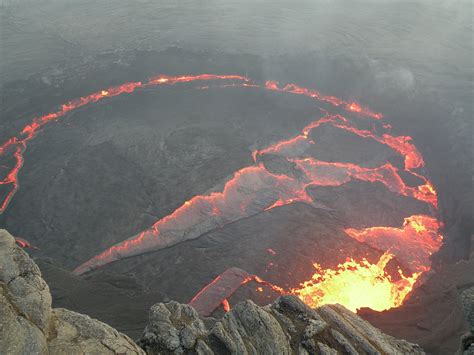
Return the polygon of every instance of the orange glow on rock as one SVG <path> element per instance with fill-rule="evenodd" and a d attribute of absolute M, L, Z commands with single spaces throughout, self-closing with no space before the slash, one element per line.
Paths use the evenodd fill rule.
<path fill-rule="evenodd" d="M 222 305 L 225 312 L 229 312 L 231 309 L 230 305 L 227 299 L 226 298 L 222 301 Z"/>

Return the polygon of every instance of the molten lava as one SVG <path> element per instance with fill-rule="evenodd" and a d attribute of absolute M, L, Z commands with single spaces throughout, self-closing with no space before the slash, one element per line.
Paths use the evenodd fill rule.
<path fill-rule="evenodd" d="M 360 230 L 350 228 L 345 230 L 347 234 L 360 242 L 366 243 L 377 249 L 384 251 L 388 251 L 392 254 L 401 262 L 415 272 L 425 271 L 429 270 L 430 261 L 429 257 L 440 248 L 442 241 L 442 236 L 438 233 L 439 223 L 435 218 L 423 215 L 415 215 L 405 218 L 403 228 L 383 227 L 373 227 Z"/>
<path fill-rule="evenodd" d="M 383 118 L 383 114 L 374 112 L 366 108 L 362 108 L 361 105 L 355 102 L 351 102 L 345 101 L 337 97 L 324 95 L 319 92 L 315 90 L 302 87 L 292 83 L 287 85 L 283 87 L 279 87 L 279 83 L 275 81 L 267 81 L 265 84 L 266 89 L 276 91 L 291 93 L 295 94 L 302 95 L 321 101 L 329 103 L 334 106 L 341 107 L 346 110 L 352 112 L 359 113 L 361 116 L 379 120 Z"/>
<path fill-rule="evenodd" d="M 268 81 L 263 85 L 256 84 L 244 76 L 203 74 L 198 75 L 152 77 L 146 82 L 133 82 L 105 89 L 66 103 L 57 111 L 35 118 L 17 134 L 0 145 L 0 158 L 14 162 L 0 182 L 1 187 L 7 188 L 4 199 L 0 203 L 0 213 L 4 212 L 19 187 L 19 174 L 24 162 L 23 154 L 28 144 L 42 128 L 79 108 L 113 97 L 160 85 L 171 85 L 195 82 L 206 82 L 197 89 L 211 89 L 210 82 L 224 82 L 216 88 L 240 87 L 245 88 L 258 88 L 284 93 L 300 95 L 335 106 L 348 112 L 351 116 L 333 115 L 328 113 L 323 117 L 310 123 L 295 137 L 280 141 L 253 152 L 254 164 L 239 170 L 225 183 L 222 191 L 196 196 L 184 203 L 171 214 L 160 219 L 150 228 L 111 247 L 87 261 L 75 270 L 78 275 L 122 258 L 156 250 L 197 237 L 206 232 L 238 220 L 279 206 L 300 202 L 314 205 L 318 204 L 307 192 L 307 188 L 313 186 L 339 186 L 354 180 L 381 183 L 391 192 L 412 198 L 427 204 L 435 211 L 437 207 L 437 196 L 433 185 L 420 171 L 424 164 L 423 158 L 409 136 L 392 136 L 390 124 L 377 123 L 384 133 L 357 128 L 356 119 L 371 119 L 379 123 L 383 118 L 382 114 L 374 112 L 356 102 L 344 100 L 293 84 L 280 87 L 276 81 Z M 407 217 L 403 228 L 373 227 L 360 230 L 349 228 L 345 231 L 348 236 L 382 251 L 383 255 L 377 263 L 373 264 L 366 260 L 357 261 L 350 258 L 335 269 L 323 269 L 318 263 L 314 264 L 316 271 L 311 279 L 290 292 L 300 296 L 307 304 L 314 306 L 326 303 L 340 303 L 353 310 L 362 307 L 369 307 L 378 310 L 399 306 L 411 290 L 420 274 L 430 269 L 429 256 L 440 248 L 442 237 L 438 234 L 439 222 L 433 217 L 422 215 Z M 323 124 L 327 124 L 365 139 L 370 139 L 388 147 L 405 160 L 403 168 L 397 167 L 388 162 L 376 167 L 369 168 L 346 162 L 330 162 L 318 160 L 309 154 L 308 149 L 314 144 L 311 133 Z M 295 167 L 293 172 L 276 173 L 267 167 L 264 157 L 273 155 Z M 393 257 L 414 273 L 410 276 L 405 276 L 400 269 L 395 279 L 384 268 Z M 400 176 L 401 171 L 415 176 L 423 182 L 417 186 L 408 186 Z M 216 303 L 229 307 L 226 295 Z M 263 282 L 255 276 L 243 280 Z"/>
<path fill-rule="evenodd" d="M 313 264 L 316 271 L 310 280 L 303 283 L 300 288 L 290 290 L 307 304 L 313 308 L 321 305 L 338 303 L 353 311 L 365 307 L 369 307 L 375 310 L 380 311 L 400 306 L 407 295 L 412 289 L 414 284 L 421 273 L 415 273 L 406 278 L 401 271 L 399 280 L 394 280 L 384 269 L 393 256 L 388 253 L 384 253 L 377 263 L 373 264 L 365 259 L 359 262 L 349 258 L 345 263 L 339 264 L 336 269 L 323 269 L 318 263 Z"/>
<path fill-rule="evenodd" d="M 362 307 L 369 307 L 375 310 L 380 311 L 400 306 L 422 272 L 428 271 L 430 267 L 430 255 L 441 247 L 442 237 L 438 232 L 439 223 L 435 218 L 422 215 L 415 215 L 405 218 L 403 228 L 383 227 L 372 227 L 361 230 L 353 229 L 346 229 L 346 233 L 351 237 L 385 252 L 378 262 L 373 264 L 365 259 L 359 262 L 351 259 L 340 265 L 334 270 L 330 269 L 324 270 L 318 263 L 313 264 L 316 270 L 310 281 L 303 282 L 299 288 L 291 290 L 293 294 L 297 295 L 306 303 L 314 307 L 318 305 L 333 303 L 339 303 L 354 311 Z M 393 257 L 403 264 L 409 267 L 413 273 L 409 278 L 398 267 L 399 279 L 395 280 L 388 274 L 385 268 Z"/>

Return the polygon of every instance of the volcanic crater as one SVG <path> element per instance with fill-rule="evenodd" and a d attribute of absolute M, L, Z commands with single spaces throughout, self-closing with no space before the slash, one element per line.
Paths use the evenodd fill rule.
<path fill-rule="evenodd" d="M 89 314 L 137 337 L 146 322 L 146 311 L 154 302 L 170 300 L 204 304 L 202 314 L 219 316 L 238 301 L 250 298 L 263 306 L 286 292 L 298 295 L 310 306 L 338 302 L 355 311 L 365 307 L 381 311 L 401 306 L 416 286 L 431 273 L 431 256 L 441 248 L 443 238 L 436 191 L 425 171 L 423 158 L 411 137 L 386 122 L 383 115 L 349 98 L 340 98 L 295 84 L 265 80 L 259 72 L 246 73 L 241 66 L 224 65 L 188 58 L 174 63 L 173 71 L 160 70 L 154 75 L 133 78 L 133 70 L 125 71 L 105 86 L 100 80 L 76 91 L 71 78 L 65 79 L 70 89 L 49 88 L 50 99 L 15 119 L 12 114 L 25 106 L 17 96 L 8 115 L 15 122 L 2 138 L 0 152 L 2 168 L 2 224 L 18 237 L 23 237 L 39 250 L 31 250 L 51 287 L 55 304 Z M 217 283 L 222 292 L 211 289 Z"/>

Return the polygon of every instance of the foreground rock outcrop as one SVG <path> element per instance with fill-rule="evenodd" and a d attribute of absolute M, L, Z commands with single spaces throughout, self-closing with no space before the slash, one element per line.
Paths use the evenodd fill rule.
<path fill-rule="evenodd" d="M 16 245 L 13 237 L 6 230 L 0 230 L 0 354 L 141 354 L 145 353 L 131 339 L 105 324 L 84 315 L 64 309 L 51 309 L 51 295 L 48 286 L 42 278 L 38 267 L 21 248 Z"/>
<path fill-rule="evenodd" d="M 316 309 L 311 309 L 294 296 L 282 296 L 270 306 L 258 307 L 250 300 L 237 305 L 220 320 L 210 319 L 201 319 L 192 307 L 174 302 L 156 304 L 150 309 L 149 322 L 139 343 L 148 354 L 181 354 L 185 353 L 210 354 L 323 354 L 424 354 L 423 350 L 418 346 L 386 335 L 350 311 L 339 305 L 324 306 Z"/>

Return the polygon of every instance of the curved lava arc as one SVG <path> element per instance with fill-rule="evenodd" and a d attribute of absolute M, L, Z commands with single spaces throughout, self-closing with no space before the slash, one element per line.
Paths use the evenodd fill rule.
<path fill-rule="evenodd" d="M 437 208 L 437 193 L 430 181 L 416 170 L 424 165 L 421 155 L 411 141 L 411 137 L 394 136 L 387 132 L 380 135 L 368 130 L 362 130 L 343 115 L 328 115 L 309 124 L 295 137 L 278 142 L 253 153 L 255 164 L 237 171 L 220 192 L 196 196 L 143 232 L 111 247 L 75 269 L 74 273 L 81 274 L 121 258 L 140 254 L 163 248 L 188 239 L 196 238 L 208 231 L 245 217 L 279 206 L 296 202 L 302 202 L 322 207 L 305 192 L 308 186 L 338 186 L 355 179 L 372 182 L 381 182 L 392 192 L 413 198 Z M 437 220 L 428 216 L 417 215 L 406 218 L 405 228 L 395 230 L 387 227 L 374 227 L 363 230 L 347 229 L 345 233 L 358 241 L 367 243 L 386 252 L 376 265 L 363 260 L 359 262 L 350 259 L 336 270 L 323 270 L 315 264 L 317 270 L 312 279 L 293 292 L 313 305 L 326 302 L 324 295 L 336 294 L 334 287 L 341 291 L 344 276 L 355 282 L 359 276 L 376 288 L 377 280 L 384 280 L 383 286 L 390 296 L 383 309 L 399 305 L 410 290 L 420 273 L 430 269 L 429 255 L 438 249 L 441 243 Z M 108 88 L 66 103 L 58 111 L 35 118 L 17 135 L 9 139 L 0 146 L 0 157 L 13 157 L 15 164 L 1 181 L 0 185 L 9 186 L 10 190 L 0 205 L 0 213 L 4 212 L 19 187 L 18 174 L 24 162 L 23 155 L 29 141 L 34 138 L 42 127 L 59 119 L 75 109 L 112 97 L 149 87 L 199 81 L 232 81 L 222 87 L 238 86 L 263 88 L 268 90 L 301 95 L 336 106 L 364 118 L 382 120 L 383 116 L 354 102 L 350 102 L 293 84 L 280 87 L 277 82 L 269 81 L 262 85 L 253 84 L 246 76 L 202 74 L 185 76 L 159 76 L 151 78 L 146 82 L 134 82 Z M 387 146 L 404 158 L 404 170 L 420 178 L 423 183 L 415 187 L 406 186 L 399 173 L 399 169 L 388 162 L 376 168 L 366 168 L 353 163 L 320 161 L 304 153 L 312 143 L 311 132 L 323 123 L 329 124 L 363 138 L 372 139 Z M 267 154 L 276 155 L 292 163 L 299 174 L 283 174 L 271 172 L 261 160 Z M 401 279 L 395 282 L 383 269 L 392 256 L 405 261 L 414 273 L 411 277 L 405 277 L 400 271 Z M 318 280 L 318 290 L 314 289 L 315 280 Z M 403 248 L 408 248 L 410 253 L 405 253 Z M 382 125 L 388 131 L 389 125 Z M 317 296 L 308 298 L 308 294 Z"/>
<path fill-rule="evenodd" d="M 104 99 L 121 95 L 132 93 L 138 89 L 148 88 L 163 85 L 173 85 L 179 83 L 186 83 L 196 81 L 225 80 L 235 80 L 244 83 L 251 81 L 248 78 L 237 75 L 227 75 L 201 74 L 199 75 L 175 76 L 167 76 L 163 75 L 152 77 L 146 82 L 132 82 L 107 88 L 79 98 L 70 101 L 62 105 L 58 111 L 52 112 L 35 118 L 28 124 L 24 127 L 20 133 L 6 140 L 0 147 L 0 158 L 7 158 L 9 153 L 13 157 L 15 162 L 13 168 L 7 170 L 6 176 L 0 181 L 0 186 L 9 186 L 10 190 L 0 203 L 0 215 L 7 209 L 8 205 L 19 188 L 19 180 L 18 175 L 23 165 L 24 161 L 23 154 L 29 141 L 36 137 L 41 128 L 48 124 L 56 121 L 67 114 L 79 108 L 95 103 Z"/>

